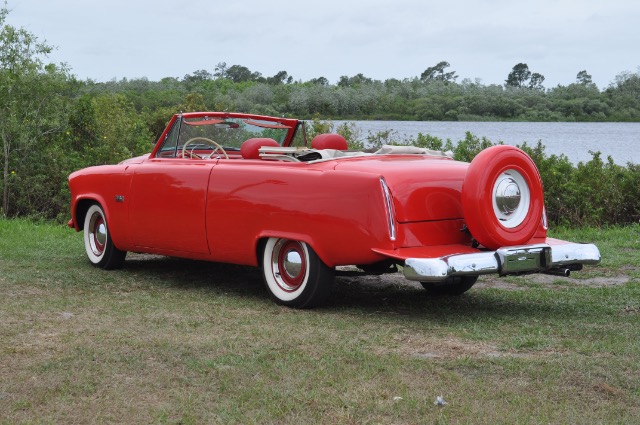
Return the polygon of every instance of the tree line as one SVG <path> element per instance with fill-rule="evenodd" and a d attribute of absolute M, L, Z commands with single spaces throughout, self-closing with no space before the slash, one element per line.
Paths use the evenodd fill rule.
<path fill-rule="evenodd" d="M 640 121 L 640 73 L 621 72 L 607 88 L 600 90 L 592 81 L 591 75 L 585 70 L 577 72 L 575 82 L 550 88 L 542 86 L 545 78 L 541 73 L 531 71 L 526 63 L 517 63 L 506 76 L 504 84 L 483 84 L 478 80 L 464 79 L 458 83 L 455 71 L 448 71 L 449 62 L 443 61 L 425 70 L 420 76 L 401 79 L 374 80 L 361 73 L 354 76 L 341 76 L 336 84 L 332 84 L 323 76 L 306 81 L 296 81 L 284 70 L 268 78 L 241 65 L 228 66 L 220 62 L 213 73 L 203 70 L 196 71 L 181 78 L 167 77 L 157 81 L 150 81 L 144 78 L 104 82 L 85 81 L 82 92 L 97 95 L 108 93 L 120 93 L 132 102 L 138 112 L 175 107 L 182 104 L 188 94 L 197 95 L 205 108 L 219 110 L 233 110 L 274 115 L 289 115 L 304 118 L 316 116 L 337 119 L 493 121 Z"/>
<path fill-rule="evenodd" d="M 180 78 L 168 77 L 155 82 L 144 78 L 102 82 L 78 80 L 66 65 L 47 62 L 51 47 L 26 30 L 6 24 L 8 9 L 0 8 L 0 157 L 2 171 L 0 175 L 1 215 L 6 217 L 25 216 L 62 219 L 68 215 L 67 174 L 77 169 L 92 165 L 118 162 L 126 158 L 148 152 L 173 113 L 203 110 L 232 111 L 313 119 L 314 128 L 329 119 L 462 120 L 607 121 L 640 121 L 640 73 L 623 72 L 606 89 L 598 90 L 587 71 L 579 71 L 574 83 L 549 89 L 543 88 L 544 76 L 530 70 L 525 63 L 516 64 L 506 77 L 504 84 L 487 85 L 465 79 L 461 81 L 445 60 L 429 67 L 419 76 L 402 79 L 374 80 L 363 75 L 342 76 L 335 85 L 323 77 L 298 82 L 284 70 L 266 77 L 241 65 L 231 65 L 221 62 L 211 72 L 199 70 Z M 363 137 L 348 126 L 339 129 L 353 145 L 374 144 L 388 136 L 384 132 Z M 578 222 L 607 223 L 610 219 L 604 216 L 596 219 L 579 218 Z M 633 211 L 614 220 L 621 222 L 638 219 Z M 419 140 L 385 140 L 390 143 L 422 143 L 426 136 Z M 630 172 L 632 182 L 638 167 L 631 165 L 623 171 Z M 598 168 L 610 170 L 613 166 L 601 160 Z M 629 190 L 639 200 L 638 186 Z"/>

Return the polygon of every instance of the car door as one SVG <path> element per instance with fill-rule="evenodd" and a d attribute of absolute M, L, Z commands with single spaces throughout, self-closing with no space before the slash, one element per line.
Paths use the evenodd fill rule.
<path fill-rule="evenodd" d="M 151 158 L 138 165 L 133 173 L 129 214 L 129 231 L 133 245 L 144 251 L 162 252 L 168 255 L 182 253 L 209 254 L 209 249 L 206 236 L 205 219 L 206 198 L 209 176 L 216 161 L 197 160 L 177 158 Z"/>

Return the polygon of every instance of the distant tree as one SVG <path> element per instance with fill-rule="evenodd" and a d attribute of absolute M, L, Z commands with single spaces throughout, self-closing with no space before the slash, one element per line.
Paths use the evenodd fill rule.
<path fill-rule="evenodd" d="M 205 70 L 196 70 L 198 71 L 194 71 L 193 76 L 199 80 L 203 81 L 204 80 L 208 80 L 212 79 L 213 75 L 209 72 Z"/>
<path fill-rule="evenodd" d="M 227 74 L 227 78 L 231 80 L 236 83 L 241 82 L 249 81 L 251 78 L 251 71 L 246 67 L 238 65 L 233 65 L 228 68 L 226 74 Z"/>
<path fill-rule="evenodd" d="M 613 82 L 610 85 L 610 87 L 617 88 L 623 87 L 628 84 L 628 82 L 636 80 L 640 77 L 640 67 L 637 74 L 630 71 L 624 71 L 616 75 Z"/>
<path fill-rule="evenodd" d="M 183 79 L 183 81 L 190 83 L 196 83 L 208 80 L 212 80 L 213 76 L 212 74 L 205 70 L 196 70 L 198 71 L 194 71 L 192 75 L 188 74 L 187 73 Z"/>
<path fill-rule="evenodd" d="M 528 65 L 524 63 L 519 63 L 514 66 L 509 74 L 505 83 L 506 87 L 525 88 L 539 90 L 543 90 L 544 88 L 542 84 L 545 78 L 542 74 L 536 73 L 532 73 L 529 69 Z"/>
<path fill-rule="evenodd" d="M 544 76 L 538 73 L 532 73 L 529 83 L 528 88 L 535 90 L 544 90 L 544 88 L 542 84 L 544 82 L 545 78 Z"/>
<path fill-rule="evenodd" d="M 365 77 L 362 73 L 358 73 L 358 74 L 350 78 L 350 84 L 351 86 L 355 85 L 368 84 L 374 83 L 372 79 L 368 77 Z"/>
<path fill-rule="evenodd" d="M 160 82 L 162 85 L 167 86 L 171 85 L 176 86 L 179 84 L 179 78 L 173 77 L 165 77 L 161 79 Z"/>
<path fill-rule="evenodd" d="M 523 63 L 518 63 L 513 67 L 511 72 L 508 75 L 506 82 L 506 86 L 513 87 L 519 87 L 517 88 L 525 87 L 525 83 L 531 78 L 531 72 L 527 64 Z"/>
<path fill-rule="evenodd" d="M 236 83 L 252 81 L 257 81 L 262 77 L 260 72 L 251 72 L 247 67 L 239 65 L 233 65 L 226 70 L 226 78 L 227 78 Z"/>
<path fill-rule="evenodd" d="M 66 103 L 71 96 L 64 92 L 68 89 L 70 77 L 65 67 L 52 64 L 45 64 L 44 60 L 53 49 L 44 42 L 39 42 L 35 36 L 23 28 L 16 28 L 4 23 L 9 12 L 6 6 L 0 9 L 0 141 L 2 145 L 2 213 L 5 217 L 10 213 L 11 205 L 12 185 L 17 188 L 20 182 L 16 180 L 34 173 L 30 166 L 37 166 L 35 157 L 42 152 L 45 138 L 62 131 L 64 124 L 64 113 Z M 30 161 L 23 161 L 28 157 Z"/>
<path fill-rule="evenodd" d="M 314 78 L 308 81 L 311 83 L 316 85 L 327 86 L 329 85 L 329 81 L 327 78 L 323 77 L 317 77 L 319 78 Z"/>
<path fill-rule="evenodd" d="M 355 87 L 360 85 L 373 83 L 372 79 L 364 76 L 361 72 L 353 77 L 341 76 L 338 83 L 338 86 L 343 87 Z"/>
<path fill-rule="evenodd" d="M 269 84 L 277 85 L 280 84 L 288 84 L 292 83 L 293 79 L 293 77 L 288 75 L 289 74 L 285 71 L 280 71 L 277 73 L 272 77 L 268 77 L 265 81 Z"/>
<path fill-rule="evenodd" d="M 218 79 L 224 79 L 228 78 L 227 73 L 228 68 L 226 62 L 219 62 L 216 66 L 214 70 L 214 77 Z"/>
<path fill-rule="evenodd" d="M 458 77 L 454 71 L 449 72 L 445 72 L 446 68 L 450 67 L 449 63 L 445 61 L 442 61 L 432 67 L 427 68 L 421 75 L 420 79 L 423 81 L 433 81 L 454 82 Z"/>
<path fill-rule="evenodd" d="M 640 66 L 638 72 L 634 73 L 629 71 L 625 71 L 617 75 L 606 91 L 608 102 L 614 110 L 613 114 L 617 120 L 624 121 L 640 121 Z"/>
<path fill-rule="evenodd" d="M 578 84 L 585 85 L 592 84 L 592 75 L 588 74 L 586 70 L 581 70 L 576 76 L 576 81 Z"/>
<path fill-rule="evenodd" d="M 207 110 L 204 100 L 203 96 L 199 93 L 191 92 L 186 95 L 183 102 L 179 108 L 181 112 L 194 112 L 203 111 Z"/>
<path fill-rule="evenodd" d="M 385 87 L 391 88 L 392 87 L 398 87 L 402 85 L 402 81 L 399 80 L 395 78 L 388 78 L 390 79 L 386 79 L 384 82 Z"/>
<path fill-rule="evenodd" d="M 91 165 L 116 163 L 124 159 L 139 155 L 149 151 L 152 138 L 147 127 L 136 113 L 132 103 L 122 94 L 107 93 L 96 97 L 92 100 L 94 113 L 95 129 L 97 140 L 85 141 L 88 145 L 83 153 Z"/>

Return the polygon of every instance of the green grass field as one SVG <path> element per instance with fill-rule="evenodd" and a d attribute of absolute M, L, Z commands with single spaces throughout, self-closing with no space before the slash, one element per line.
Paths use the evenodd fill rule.
<path fill-rule="evenodd" d="M 501 279 L 483 278 L 478 285 L 460 298 L 430 298 L 421 288 L 396 277 L 338 278 L 328 305 L 312 311 L 297 311 L 272 304 L 257 269 L 152 256 L 130 255 L 123 270 L 106 272 L 92 267 L 85 258 L 81 235 L 61 225 L 0 220 L 0 424 L 40 423 L 301 424 L 446 424 L 451 423 L 502 424 L 625 424 L 640 423 L 640 226 L 605 229 L 558 230 L 552 236 L 598 244 L 604 261 L 567 279 L 535 276 Z M 436 396 L 442 396 L 448 404 L 436 407 Z"/>

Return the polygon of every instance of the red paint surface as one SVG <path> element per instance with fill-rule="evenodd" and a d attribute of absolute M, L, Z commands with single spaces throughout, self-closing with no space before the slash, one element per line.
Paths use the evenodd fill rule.
<path fill-rule="evenodd" d="M 495 226 L 481 209 L 491 208 L 485 192 L 490 183 L 476 182 L 478 192 L 464 194 L 476 203 L 478 211 L 468 211 L 463 208 L 463 186 L 469 165 L 445 158 L 422 155 L 383 155 L 333 160 L 315 163 L 271 161 L 258 159 L 244 159 L 239 155 L 231 155 L 229 159 L 156 158 L 155 153 L 169 130 L 165 131 L 151 154 L 129 160 L 117 165 L 92 167 L 75 172 L 69 178 L 72 197 L 72 225 L 78 230 L 89 201 L 103 205 L 114 244 L 121 250 L 162 254 L 190 258 L 250 265 L 258 265 L 257 249 L 261 238 L 276 237 L 307 242 L 328 266 L 375 263 L 389 257 L 403 259 L 412 256 L 432 257 L 476 251 L 465 225 L 470 219 L 476 223 L 486 221 L 487 233 L 496 232 Z M 518 229 L 498 232 L 506 245 L 523 244 L 533 240 L 534 232 L 537 241 L 543 240 L 547 233 L 539 225 L 543 200 L 541 191 L 534 191 L 533 207 L 524 239 Z M 385 201 L 380 181 L 385 180 L 391 193 L 395 217 L 396 240 L 390 238 Z M 496 169 L 480 179 L 488 180 L 510 160 L 493 156 L 484 160 L 477 169 Z M 297 120 L 274 118 L 274 126 L 291 127 L 283 146 L 291 143 Z M 206 112 L 182 115 L 188 117 L 226 118 L 231 114 Z M 515 160 L 528 176 L 534 173 L 520 160 Z M 232 114 L 236 117 L 265 120 L 263 116 Z"/>

